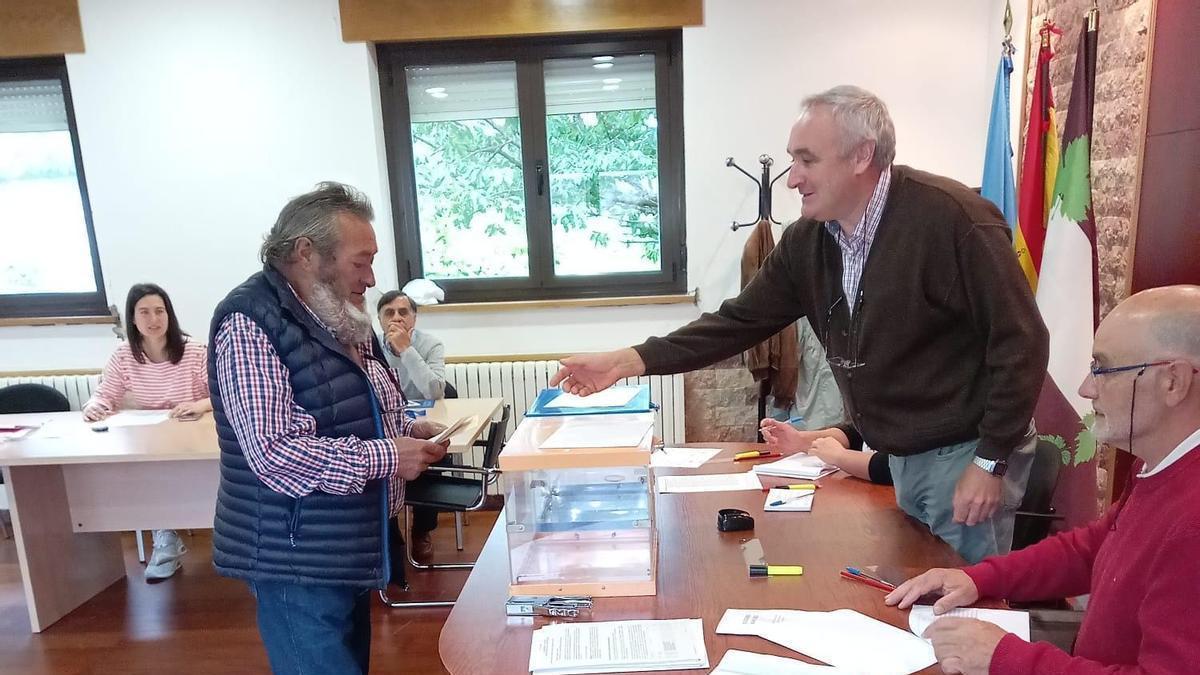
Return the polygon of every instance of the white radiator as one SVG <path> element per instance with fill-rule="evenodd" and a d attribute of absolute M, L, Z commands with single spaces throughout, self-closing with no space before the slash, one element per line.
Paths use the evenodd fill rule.
<path fill-rule="evenodd" d="M 513 361 L 509 362 L 459 363 L 447 364 L 446 376 L 461 398 L 482 397 L 502 397 L 512 408 L 512 420 L 508 429 L 509 436 L 542 389 L 547 388 L 549 379 L 560 367 L 557 361 Z M 668 444 L 684 443 L 684 391 L 682 375 L 645 376 L 623 380 L 621 384 L 649 384 L 652 402 L 659 406 L 654 433 Z"/>
<path fill-rule="evenodd" d="M 100 378 L 99 374 L 76 374 L 68 375 L 21 377 L 0 377 L 0 388 L 14 384 L 33 383 L 42 384 L 53 388 L 64 394 L 70 403 L 71 410 L 80 411 L 94 392 L 98 388 Z"/>

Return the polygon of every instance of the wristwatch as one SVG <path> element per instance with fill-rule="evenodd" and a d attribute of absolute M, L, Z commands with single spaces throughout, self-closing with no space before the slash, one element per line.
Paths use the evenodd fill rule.
<path fill-rule="evenodd" d="M 1008 464 L 1006 460 L 993 460 L 985 459 L 977 456 L 972 459 L 974 464 L 993 476 L 1000 477 L 1004 476 L 1008 468 Z"/>

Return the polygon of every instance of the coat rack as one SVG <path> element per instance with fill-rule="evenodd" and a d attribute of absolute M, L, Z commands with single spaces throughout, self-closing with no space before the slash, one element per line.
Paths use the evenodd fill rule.
<path fill-rule="evenodd" d="M 736 164 L 733 157 L 727 157 L 725 162 L 726 166 L 735 168 L 757 185 L 759 189 L 759 215 L 756 220 L 745 223 L 732 222 L 730 230 L 737 231 L 740 227 L 752 226 L 765 219 L 776 224 L 782 224 L 772 217 L 772 189 L 774 184 L 790 170 L 791 164 L 772 179 L 770 175 L 770 168 L 773 164 L 773 159 L 768 155 L 764 154 L 759 156 L 758 160 L 761 165 L 761 178 L 756 178 Z"/>

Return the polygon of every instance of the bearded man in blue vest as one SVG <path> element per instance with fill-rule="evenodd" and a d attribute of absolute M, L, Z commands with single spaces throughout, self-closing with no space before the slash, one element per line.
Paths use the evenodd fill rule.
<path fill-rule="evenodd" d="M 245 580 L 256 600 L 259 629 L 274 673 L 366 673 L 370 661 L 370 590 L 385 587 L 391 568 L 386 521 L 402 507 L 404 484 L 444 456 L 447 446 L 427 441 L 440 430 L 440 424 L 405 420 L 399 384 L 381 355 L 364 302 L 364 292 L 375 283 L 372 266 L 377 247 L 372 225 L 373 211 L 366 197 L 350 186 L 323 182 L 313 191 L 292 199 L 283 209 L 261 248 L 262 269 L 232 291 L 217 307 L 210 328 L 209 380 L 221 454 L 221 473 L 213 535 L 213 562 L 220 574 Z"/>

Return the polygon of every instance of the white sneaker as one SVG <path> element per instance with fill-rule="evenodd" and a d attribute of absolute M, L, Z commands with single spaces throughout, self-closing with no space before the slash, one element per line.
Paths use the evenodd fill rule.
<path fill-rule="evenodd" d="M 153 550 L 147 566 L 144 571 L 144 576 L 147 581 L 158 581 L 171 577 L 181 566 L 180 558 L 186 552 L 186 548 L 175 531 L 171 530 L 154 530 L 153 535 Z"/>

